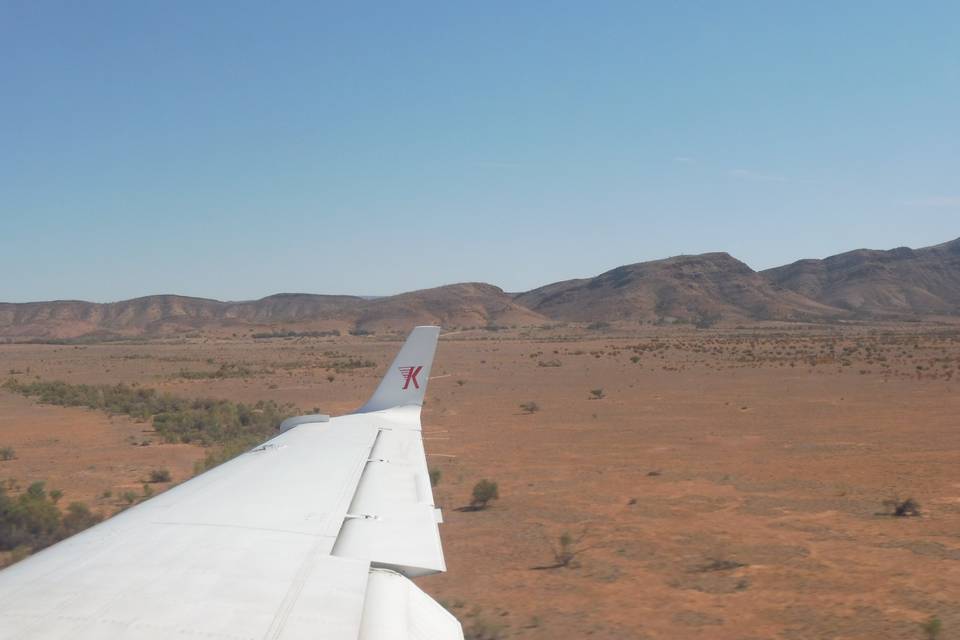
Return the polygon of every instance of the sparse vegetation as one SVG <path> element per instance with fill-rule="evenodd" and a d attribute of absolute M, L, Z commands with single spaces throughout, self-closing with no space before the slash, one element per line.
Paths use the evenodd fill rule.
<path fill-rule="evenodd" d="M 166 469 L 156 469 L 150 472 L 149 481 L 151 483 L 166 483 L 171 481 L 172 477 L 170 471 Z"/>
<path fill-rule="evenodd" d="M 372 368 L 377 366 L 377 363 L 369 359 L 365 360 L 354 358 L 348 358 L 344 359 L 339 359 L 321 365 L 329 370 L 331 369 L 337 373 L 342 373 L 360 368 Z"/>
<path fill-rule="evenodd" d="M 921 515 L 920 506 L 912 497 L 905 500 L 896 499 L 884 501 L 884 506 L 889 509 L 889 515 L 896 517 L 918 517 Z"/>
<path fill-rule="evenodd" d="M 198 470 L 205 470 L 256 445 L 269 437 L 284 418 L 297 414 L 296 408 L 289 405 L 279 405 L 272 401 L 259 401 L 253 405 L 209 398 L 191 399 L 160 393 L 153 389 L 123 385 L 76 385 L 58 381 L 48 382 L 20 382 L 11 378 L 3 386 L 9 390 L 33 397 L 44 403 L 65 406 L 82 406 L 106 411 L 115 414 L 125 414 L 144 421 L 152 419 L 153 427 L 167 443 L 194 443 L 218 448 L 209 453 Z"/>
<path fill-rule="evenodd" d="M 483 617 L 477 616 L 464 630 L 464 640 L 500 640 L 504 638 L 505 626 L 499 623 L 493 622 Z"/>
<path fill-rule="evenodd" d="M 15 450 L 10 446 L 0 448 L 0 461 L 7 461 L 12 460 L 16 458 Z"/>
<path fill-rule="evenodd" d="M 528 401 L 530 402 L 521 403 L 519 406 L 522 411 L 526 414 L 531 414 L 535 413 L 540 410 L 540 406 L 534 401 Z"/>
<path fill-rule="evenodd" d="M 580 535 L 575 537 L 567 531 L 563 532 L 558 538 L 556 543 L 551 546 L 554 564 L 534 568 L 538 569 L 552 569 L 577 566 L 575 561 L 578 556 L 593 546 L 585 546 L 583 543 L 588 534 L 588 528 L 584 527 Z"/>
<path fill-rule="evenodd" d="M 23 557 L 93 525 L 100 521 L 101 516 L 93 514 L 84 504 L 77 502 L 70 503 L 64 515 L 58 508 L 52 496 L 53 492 L 48 495 L 42 482 L 33 482 L 26 491 L 15 497 L 9 495 L 4 487 L 0 486 L 0 551 L 19 551 L 14 558 Z"/>
<path fill-rule="evenodd" d="M 590 399 L 597 400 L 605 398 L 604 389 L 600 388 L 590 390 Z"/>
<path fill-rule="evenodd" d="M 470 506 L 475 510 L 482 510 L 486 508 L 491 500 L 499 499 L 498 483 L 486 479 L 482 479 L 475 484 L 472 493 L 472 498 Z"/>
<path fill-rule="evenodd" d="M 434 467 L 434 468 L 429 469 L 429 475 L 431 487 L 436 487 L 439 483 L 441 479 L 442 473 L 439 468 Z"/>
<path fill-rule="evenodd" d="M 722 319 L 722 314 L 715 312 L 702 312 L 694 318 L 693 324 L 697 329 L 706 329 L 711 328 L 718 324 Z"/>
<path fill-rule="evenodd" d="M 929 640 L 938 640 L 942 631 L 942 623 L 938 616 L 932 616 L 920 626 L 928 639 Z"/>
<path fill-rule="evenodd" d="M 233 363 L 223 363 L 219 368 L 213 371 L 196 371 L 181 369 L 177 376 L 184 379 L 193 380 L 211 379 L 244 378 L 259 374 L 270 372 L 266 370 L 254 370 L 244 365 Z"/>
<path fill-rule="evenodd" d="M 698 572 L 704 573 L 730 571 L 738 569 L 746 566 L 745 564 L 734 560 L 722 559 L 712 559 L 707 562 L 699 566 L 694 569 Z"/>
<path fill-rule="evenodd" d="M 335 330 L 319 331 L 277 331 L 253 333 L 251 337 L 255 339 L 290 338 L 308 338 L 331 337 L 337 337 L 341 335 L 341 331 Z"/>

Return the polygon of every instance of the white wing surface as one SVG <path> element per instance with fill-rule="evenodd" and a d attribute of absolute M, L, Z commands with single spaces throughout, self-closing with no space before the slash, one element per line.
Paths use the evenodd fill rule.
<path fill-rule="evenodd" d="M 420 411 L 439 332 L 437 327 L 416 327 L 374 395 L 358 413 L 335 418 L 311 416 L 286 421 L 281 434 L 261 446 L 0 572 L 0 640 L 201 638 L 213 640 L 306 639 L 463 639 L 460 623 L 407 578 L 445 570 L 438 529 L 439 510 L 435 509 L 421 437 Z"/>

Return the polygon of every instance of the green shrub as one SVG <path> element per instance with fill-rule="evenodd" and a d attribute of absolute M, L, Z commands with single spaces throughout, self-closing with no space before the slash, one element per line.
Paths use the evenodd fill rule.
<path fill-rule="evenodd" d="M 486 479 L 482 479 L 475 484 L 472 493 L 471 507 L 478 510 L 485 509 L 490 501 L 499 498 L 498 485 L 497 483 Z"/>
<path fill-rule="evenodd" d="M 22 383 L 12 379 L 3 384 L 5 388 L 36 399 L 43 403 L 64 406 L 83 406 L 101 410 L 114 414 L 125 414 L 140 420 L 152 420 L 153 426 L 166 443 L 191 443 L 217 447 L 222 451 L 209 454 L 201 470 L 229 459 L 223 452 L 241 453 L 270 437 L 282 420 L 299 412 L 291 405 L 281 405 L 271 401 L 259 401 L 253 405 L 209 398 L 190 399 L 157 392 L 156 390 L 125 385 L 75 385 L 59 381 Z"/>
<path fill-rule="evenodd" d="M 62 526 L 64 537 L 72 535 L 90 527 L 98 523 L 102 520 L 102 516 L 92 513 L 85 504 L 78 502 L 73 502 L 68 505 L 66 514 L 62 517 Z"/>
<path fill-rule="evenodd" d="M 500 640 L 505 637 L 505 626 L 500 623 L 491 621 L 481 617 L 477 617 L 464 631 L 464 640 Z"/>
<path fill-rule="evenodd" d="M 936 640 L 939 638 L 942 631 L 942 622 L 937 616 L 933 616 L 920 626 L 929 640 Z"/>
<path fill-rule="evenodd" d="M 101 519 L 99 515 L 92 514 L 84 504 L 77 502 L 71 503 L 63 515 L 56 505 L 54 496 L 62 493 L 55 490 L 48 495 L 44 488 L 44 482 L 34 482 L 26 491 L 15 498 L 8 496 L 5 490 L 0 486 L 0 551 L 14 551 L 14 557 L 23 557 L 31 552 L 45 547 L 97 523 Z"/>
<path fill-rule="evenodd" d="M 157 469 L 150 472 L 149 482 L 154 483 L 166 483 L 171 481 L 172 477 L 170 471 L 166 469 Z"/>

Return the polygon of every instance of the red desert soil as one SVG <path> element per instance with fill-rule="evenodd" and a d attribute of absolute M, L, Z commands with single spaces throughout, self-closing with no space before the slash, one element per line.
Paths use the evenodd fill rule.
<path fill-rule="evenodd" d="M 423 418 L 429 463 L 443 472 L 436 494 L 446 520 L 441 531 L 450 572 L 417 581 L 453 610 L 467 628 L 517 638 L 924 638 L 920 624 L 936 614 L 948 639 L 960 631 L 960 332 L 948 326 L 892 325 L 841 329 L 784 327 L 699 330 L 632 326 L 596 333 L 572 326 L 530 330 L 456 332 L 442 338 Z M 77 382 L 133 382 L 182 394 L 245 400 L 270 398 L 336 414 L 351 410 L 371 392 L 402 338 L 372 337 L 124 343 L 82 346 L 0 345 L 0 371 L 24 380 L 36 377 Z M 118 501 L 97 499 L 104 489 L 137 488 L 150 469 L 165 467 L 182 480 L 204 451 L 188 445 L 160 445 L 145 425 L 87 410 L 44 406 L 0 391 L 0 445 L 16 448 L 18 459 L 0 463 L 0 480 L 12 479 L 22 488 L 37 479 L 108 512 Z M 564 531 L 585 538 L 573 567 L 551 568 L 551 546 Z M 481 477 L 498 481 L 501 496 L 487 511 L 459 511 Z M 882 516 L 886 499 L 917 499 L 922 518 Z M 183 379 L 181 370 L 214 372 L 224 363 L 246 367 L 245 377 Z M 323 367 L 338 355 L 371 360 L 378 365 L 337 372 Z M 526 415 L 519 404 L 533 401 L 541 408 Z"/>

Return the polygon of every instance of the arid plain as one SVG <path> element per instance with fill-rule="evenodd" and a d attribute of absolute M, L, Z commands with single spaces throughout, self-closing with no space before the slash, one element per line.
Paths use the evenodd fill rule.
<path fill-rule="evenodd" d="M 935 616 L 942 622 L 942 638 L 960 637 L 960 330 L 955 324 L 757 325 L 704 329 L 625 324 L 594 330 L 572 323 L 525 329 L 454 331 L 442 336 L 423 418 L 429 465 L 442 473 L 434 493 L 446 519 L 441 529 L 449 572 L 417 581 L 461 618 L 470 638 L 925 638 L 923 623 Z M 222 398 L 242 402 L 269 399 L 336 414 L 353 410 L 370 394 L 403 338 L 398 335 L 253 339 L 227 335 L 86 344 L 0 344 L 0 373 L 21 380 L 61 380 L 73 383 L 132 383 L 184 396 Z M 15 458 L 0 462 L 0 479 L 15 493 L 38 479 L 106 515 L 120 509 L 125 491 L 138 491 L 152 469 L 168 468 L 175 482 L 186 480 L 205 453 L 198 445 L 162 443 L 147 423 L 88 409 L 45 405 L 0 389 L 0 446 L 15 449 Z M 457 510 L 469 503 L 471 488 L 481 477 L 497 481 L 501 497 L 483 511 Z M 552 549 L 565 531 L 580 540 L 572 566 L 555 568 Z M 920 505 L 920 517 L 894 517 L 889 502 L 911 498 Z M 376 365 L 330 369 L 331 354 Z"/>

